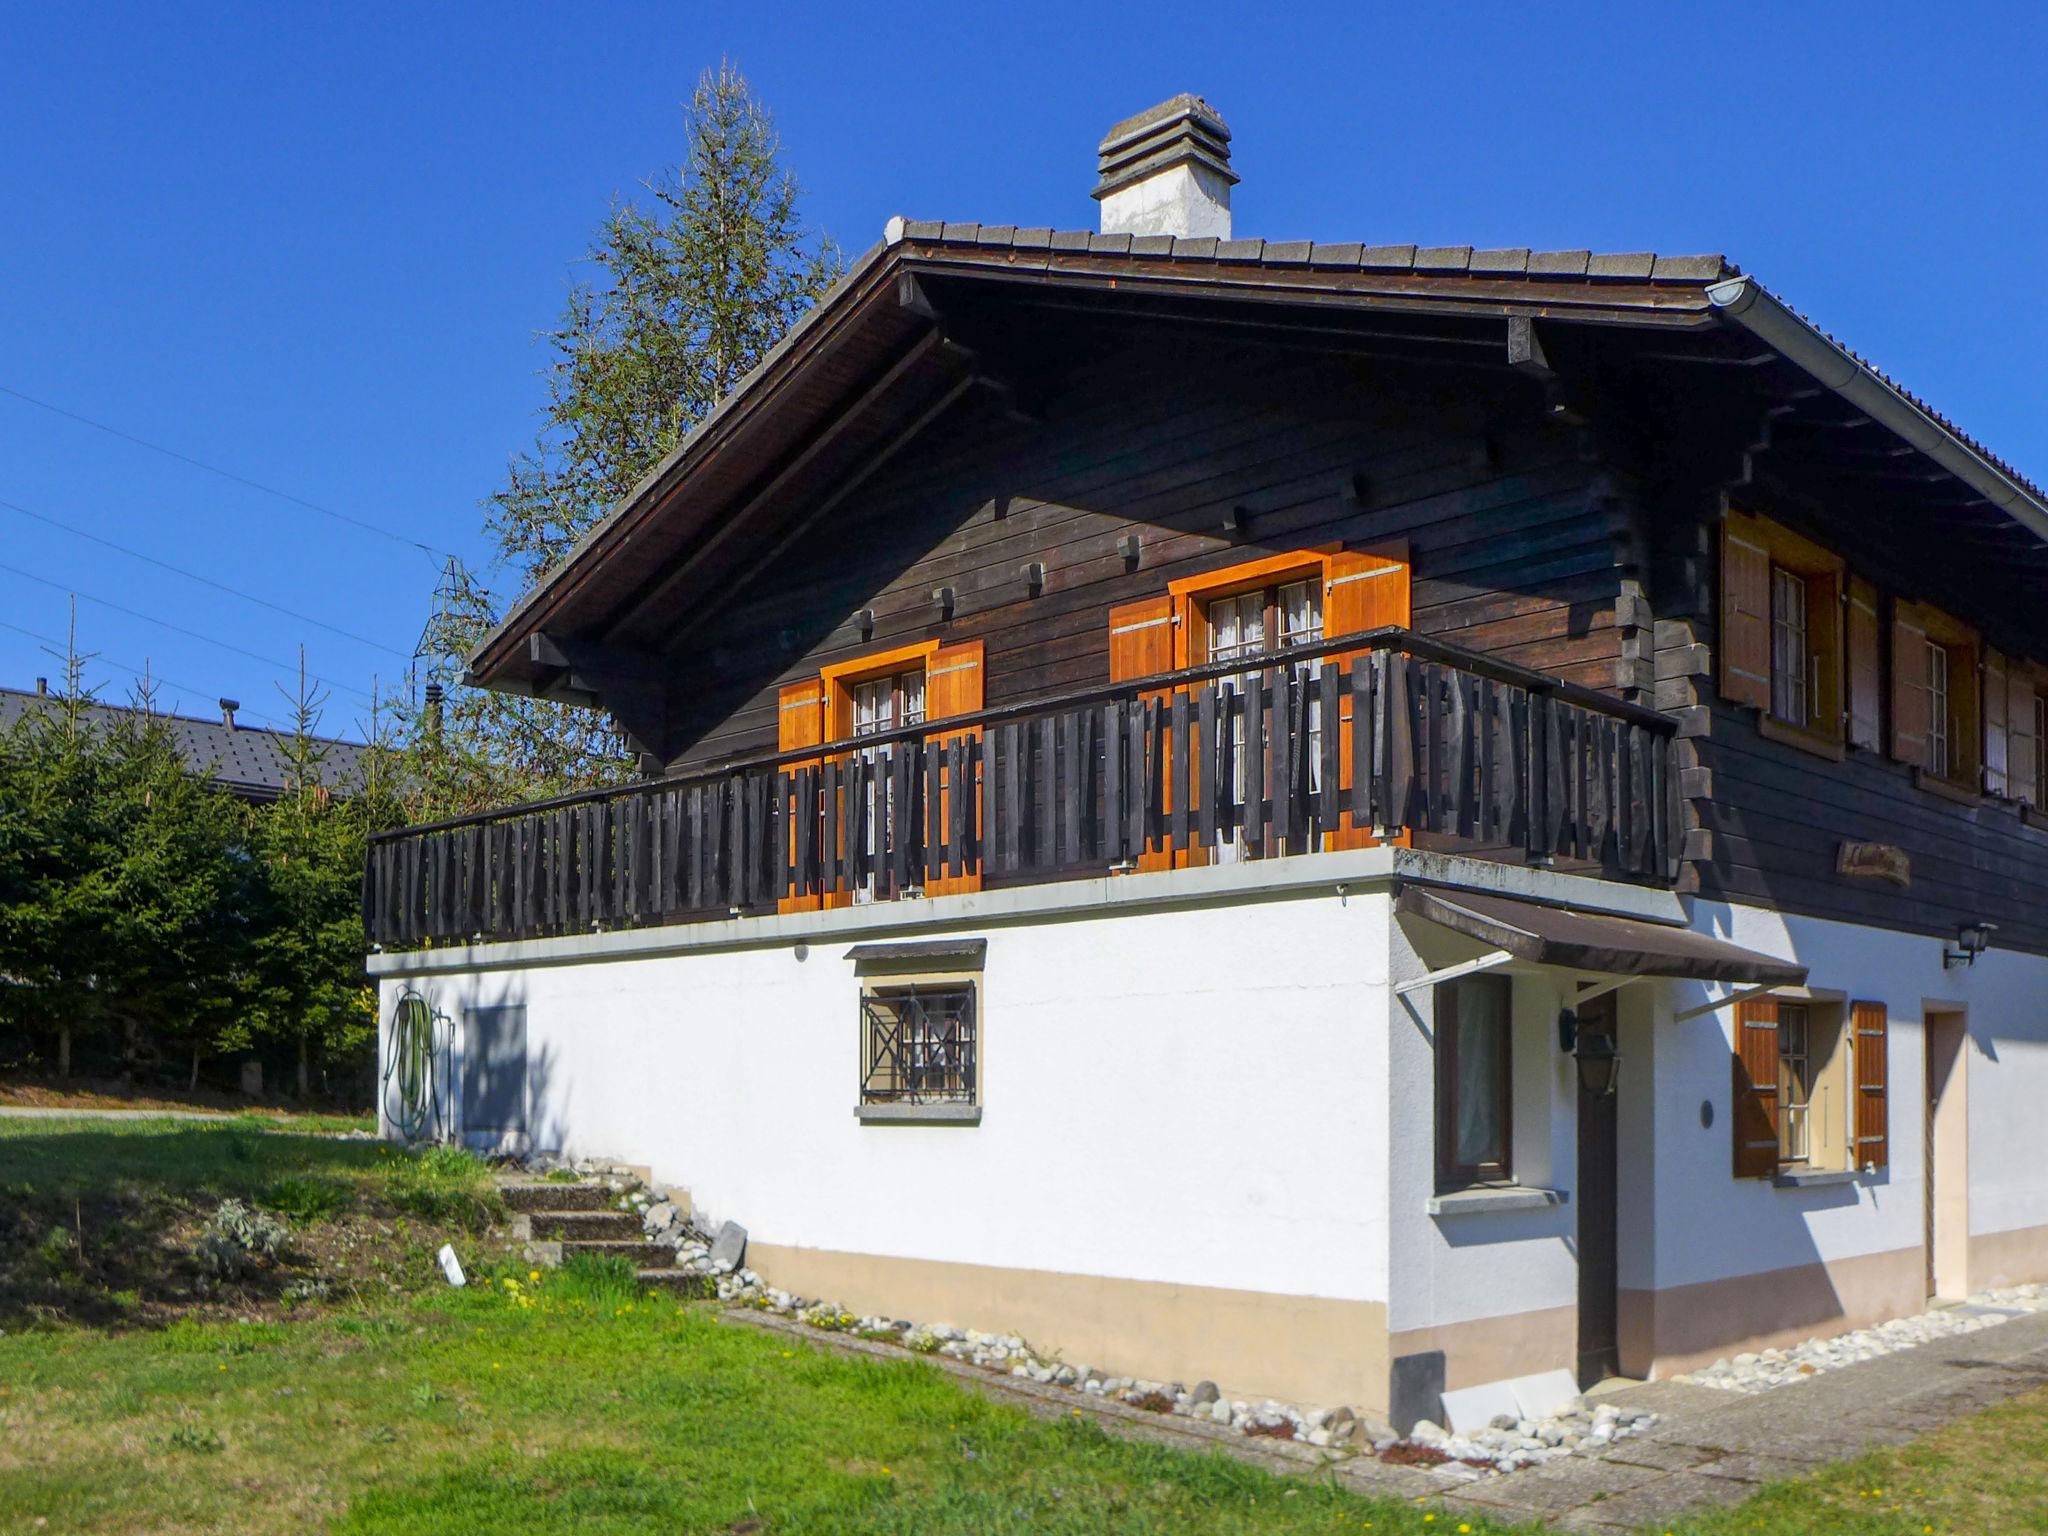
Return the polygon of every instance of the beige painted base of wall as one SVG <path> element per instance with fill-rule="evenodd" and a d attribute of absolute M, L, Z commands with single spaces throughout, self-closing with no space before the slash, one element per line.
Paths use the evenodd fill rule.
<path fill-rule="evenodd" d="M 1037 1348 L 1118 1374 L 1185 1383 L 1214 1379 L 1227 1396 L 1385 1412 L 1389 1375 L 1384 1304 L 850 1253 L 753 1243 L 746 1262 L 779 1288 L 834 1301 L 861 1312 L 1021 1335 Z"/>
<path fill-rule="evenodd" d="M 2048 1281 L 2048 1225 L 1991 1234 L 1971 1234 L 1968 1244 L 1968 1280 L 1970 1291 L 1980 1291 L 2011 1285 Z"/>
<path fill-rule="evenodd" d="M 1650 1291 L 1622 1289 L 1619 1296 L 1621 1366 L 1627 1375 L 1664 1377 L 1712 1363 L 1717 1358 L 1829 1336 L 1923 1312 L 1927 1305 L 1923 1251 L 1916 1247 Z"/>
<path fill-rule="evenodd" d="M 1578 1313 L 1575 1305 L 1405 1330 L 1390 1335 L 1388 1352 L 1391 1357 L 1442 1350 L 1446 1358 L 1446 1389 L 1451 1390 L 1557 1369 L 1576 1370 Z"/>

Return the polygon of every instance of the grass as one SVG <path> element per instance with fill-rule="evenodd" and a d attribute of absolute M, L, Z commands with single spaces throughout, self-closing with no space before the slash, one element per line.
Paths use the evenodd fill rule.
<path fill-rule="evenodd" d="M 916 1357 L 843 1358 L 812 1342 L 719 1322 L 715 1308 L 641 1294 L 623 1262 L 581 1262 L 548 1274 L 510 1264 L 488 1230 L 454 1238 L 474 1282 L 468 1289 L 345 1285 L 338 1301 L 291 1310 L 190 1308 L 146 1328 L 63 1324 L 0 1331 L 0 1531 L 62 1529 L 125 1533 L 217 1530 L 451 1533 L 481 1530 L 766 1532 L 1344 1533 L 1498 1536 L 1505 1528 L 1474 1516 L 1357 1496 L 1311 1477 L 1277 1478 L 1232 1459 L 1116 1440 L 1080 1414 L 1050 1423 L 980 1398 Z M 430 1190 L 425 1203 L 459 1213 L 478 1193 L 481 1169 L 460 1156 L 405 1157 L 370 1145 L 181 1124 L 53 1129 L 46 1121 L 31 1134 L 0 1125 L 0 1214 L 25 1186 L 35 1202 L 126 1197 L 191 1209 L 229 1196 L 266 1202 L 301 1231 L 366 1219 L 418 1223 L 393 1202 Z M 2048 1392 L 1970 1417 L 1910 1447 L 1886 1451 L 1666 1527 L 1675 1536 L 2048 1532 Z M 42 1238 L 31 1250 L 0 1244 L 0 1265 L 41 1263 Z"/>
<path fill-rule="evenodd" d="M 279 1304 L 321 1279 L 357 1295 L 367 1283 L 405 1288 L 432 1283 L 432 1249 L 450 1235 L 484 1233 L 501 1211 L 487 1168 L 472 1156 L 445 1150 L 415 1158 L 376 1143 L 279 1129 L 262 1116 L 215 1122 L 144 1119 L 0 1119 L 0 1327 L 151 1322 L 201 1303 L 230 1308 Z M 266 1209 L 288 1220 L 293 1236 L 284 1261 L 231 1288 L 212 1285 L 190 1251 L 199 1231 L 221 1201 L 232 1198 Z"/>

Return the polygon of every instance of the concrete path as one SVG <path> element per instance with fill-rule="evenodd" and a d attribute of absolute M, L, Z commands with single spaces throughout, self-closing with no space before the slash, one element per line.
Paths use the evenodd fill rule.
<path fill-rule="evenodd" d="M 211 1121 L 234 1119 L 237 1115 L 225 1113 L 183 1110 L 76 1108 L 66 1108 L 31 1106 L 0 1106 L 0 1118 L 43 1119 L 71 1119 L 148 1120 L 157 1119 Z M 287 1118 L 280 1113 L 276 1118 Z"/>
<path fill-rule="evenodd" d="M 1764 1482 L 1801 1476 L 1879 1447 L 1905 1443 L 1964 1415 L 2048 1384 L 2048 1314 L 2039 1314 L 1816 1375 L 1808 1381 L 1749 1396 L 1676 1382 L 1644 1384 L 1603 1395 L 1602 1401 L 1658 1412 L 1665 1421 L 1599 1456 L 1574 1457 L 1504 1476 L 1483 1478 L 1444 1498 L 1446 1504 L 1512 1520 L 1543 1520 L 1568 1531 L 1636 1531 L 1704 1506 L 1739 1504 Z"/>

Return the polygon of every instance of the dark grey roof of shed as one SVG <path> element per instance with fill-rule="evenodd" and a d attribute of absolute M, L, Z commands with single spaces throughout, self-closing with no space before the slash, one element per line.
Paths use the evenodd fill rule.
<path fill-rule="evenodd" d="M 220 718 L 160 715 L 187 766 L 230 792 L 249 799 L 275 799 L 287 785 L 289 734 L 241 725 L 231 728 Z M 331 788 L 344 791 L 359 782 L 365 745 L 336 738 L 315 737 L 324 754 L 320 777 Z M 0 688 L 0 730 L 8 729 L 36 708 L 55 709 L 59 704 L 55 698 L 23 690 Z M 130 707 L 95 704 L 87 707 L 88 717 L 101 728 L 139 713 Z"/>

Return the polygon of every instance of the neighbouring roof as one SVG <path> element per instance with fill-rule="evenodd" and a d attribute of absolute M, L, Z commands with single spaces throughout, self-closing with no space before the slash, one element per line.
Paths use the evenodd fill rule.
<path fill-rule="evenodd" d="M 1276 315 L 1278 305 L 1301 306 L 1333 325 L 1370 310 L 1375 325 L 1405 324 L 1431 333 L 1430 342 L 1498 346 L 1503 322 L 1516 319 L 1649 337 L 1667 362 L 1773 375 L 1796 405 L 1785 429 L 1823 435 L 1865 415 L 1933 463 L 1925 478 L 1943 483 L 1942 516 L 1987 534 L 2016 560 L 2048 557 L 2048 500 L 2038 485 L 1785 305 L 1723 256 L 1141 236 L 900 218 L 716 407 L 520 601 L 471 656 L 472 680 L 513 691 L 543 691 L 563 680 L 539 641 L 562 636 L 604 642 L 623 654 L 659 645 L 661 607 L 730 591 L 749 567 L 735 555 L 759 524 L 788 530 L 837 500 L 857 466 L 907 439 L 980 380 L 972 353 L 949 344 L 925 290 L 1034 291 L 1133 313 Z"/>
<path fill-rule="evenodd" d="M 170 733 L 185 764 L 196 773 L 204 774 L 217 786 L 248 800 L 276 799 L 288 785 L 290 734 L 242 725 L 228 726 L 223 719 L 166 714 L 158 717 Z M 327 786 L 340 790 L 360 782 L 364 744 L 329 737 L 314 737 L 323 754 L 320 777 Z M 26 690 L 0 688 L 0 730 L 7 730 L 36 708 L 56 709 L 58 699 Z M 87 707 L 88 718 L 102 726 L 139 714 L 131 707 L 96 704 Z"/>

